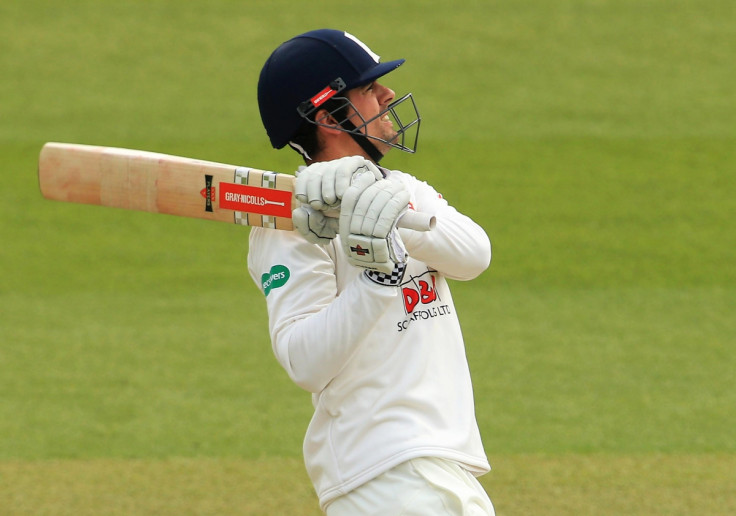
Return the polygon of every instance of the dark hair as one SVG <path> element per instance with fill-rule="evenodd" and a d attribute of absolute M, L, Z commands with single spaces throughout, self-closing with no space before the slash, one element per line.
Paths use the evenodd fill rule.
<path fill-rule="evenodd" d="M 291 139 L 289 145 L 296 151 L 304 157 L 305 161 L 313 158 L 321 149 L 321 147 L 317 131 L 317 125 L 305 120 Z"/>

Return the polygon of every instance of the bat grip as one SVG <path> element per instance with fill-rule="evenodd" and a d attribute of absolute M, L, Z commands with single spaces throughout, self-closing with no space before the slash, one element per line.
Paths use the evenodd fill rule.
<path fill-rule="evenodd" d="M 397 226 L 401 228 L 411 229 L 417 231 L 428 231 L 434 228 L 436 224 L 436 218 L 432 215 L 425 213 L 410 210 L 406 212 L 398 219 Z"/>
<path fill-rule="evenodd" d="M 436 224 L 436 220 L 435 216 L 413 210 L 409 210 L 400 216 L 397 222 L 397 227 L 423 232 L 432 230 Z M 335 218 L 339 218 L 339 210 L 332 209 L 325 212 L 326 216 Z"/>

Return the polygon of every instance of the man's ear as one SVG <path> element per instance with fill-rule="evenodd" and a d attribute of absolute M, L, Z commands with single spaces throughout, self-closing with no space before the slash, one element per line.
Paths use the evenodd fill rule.
<path fill-rule="evenodd" d="M 321 109 L 316 113 L 315 120 L 318 124 L 331 125 L 338 125 L 337 121 L 331 113 L 326 109 Z"/>
<path fill-rule="evenodd" d="M 338 122 L 330 112 L 325 109 L 321 109 L 316 113 L 315 120 L 317 123 L 318 130 L 323 130 L 329 134 L 338 132 L 342 132 L 339 128 L 340 126 Z"/>

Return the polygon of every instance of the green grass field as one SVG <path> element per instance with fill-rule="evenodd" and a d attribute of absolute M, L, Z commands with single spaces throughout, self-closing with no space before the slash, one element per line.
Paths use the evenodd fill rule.
<path fill-rule="evenodd" d="M 264 302 L 246 271 L 247 229 L 224 224 L 44 201 L 37 188 L 36 167 L 40 145 L 50 140 L 137 148 L 290 172 L 299 164 L 295 153 L 270 149 L 258 116 L 254 90 L 261 64 L 276 45 L 297 33 L 320 27 L 345 28 L 370 44 L 384 58 L 406 57 L 407 63 L 386 81 L 398 93 L 413 91 L 423 118 L 418 155 L 391 154 L 384 164 L 422 176 L 487 229 L 494 246 L 493 266 L 475 282 L 453 284 L 474 379 L 478 417 L 493 471 L 481 479 L 501 515 L 735 515 L 733 481 L 736 468 L 736 230 L 736 67 L 736 12 L 731 0 L 562 0 L 303 2 L 82 0 L 62 3 L 45 0 L 7 0 L 0 4 L 0 268 L 0 515 L 318 515 L 317 503 L 301 461 L 301 440 L 311 413 L 309 396 L 290 383 L 270 351 Z"/>

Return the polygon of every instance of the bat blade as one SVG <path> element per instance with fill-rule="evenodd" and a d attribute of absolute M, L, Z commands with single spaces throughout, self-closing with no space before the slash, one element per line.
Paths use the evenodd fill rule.
<path fill-rule="evenodd" d="M 39 184 L 43 197 L 53 200 L 112 207 L 284 230 L 293 230 L 291 211 L 300 205 L 294 195 L 294 176 L 286 174 L 171 155 L 138 150 L 78 144 L 49 142 L 43 146 L 39 159 Z M 414 212 L 409 212 L 398 221 L 400 226 L 423 231 L 431 229 L 434 225 L 434 217 Z"/>
<path fill-rule="evenodd" d="M 287 230 L 292 230 L 291 210 L 299 205 L 293 195 L 294 176 L 244 167 L 144 151 L 109 147 L 51 142 L 44 145 L 39 157 L 39 182 L 42 195 L 48 199 L 142 211 Z"/>

